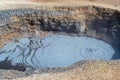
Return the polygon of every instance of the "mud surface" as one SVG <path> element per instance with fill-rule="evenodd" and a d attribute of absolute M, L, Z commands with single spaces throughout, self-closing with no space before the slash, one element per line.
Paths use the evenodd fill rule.
<path fill-rule="evenodd" d="M 78 61 L 85 60 L 110 60 L 114 57 L 113 56 L 115 53 L 114 49 L 108 44 L 104 42 L 93 38 L 85 37 L 70 36 L 64 35 L 55 35 L 51 34 L 44 37 L 38 37 L 22 38 L 19 40 L 15 42 L 10 42 L 4 45 L 3 48 L 0 49 L 0 61 L 4 62 L 6 61 L 10 61 L 11 63 L 11 65 L 16 66 L 12 68 L 15 69 L 18 65 L 16 64 L 21 64 L 27 67 L 32 67 L 33 69 L 48 68 L 64 66 L 68 66 Z M 6 64 L 1 64 L 2 66 L 6 66 Z M 9 65 L 8 67 L 7 65 L 8 69 L 10 69 Z M 18 67 L 18 71 L 20 68 L 21 67 Z M 1 67 L 5 69 L 7 68 Z M 23 69 L 24 71 L 24 66 Z"/>

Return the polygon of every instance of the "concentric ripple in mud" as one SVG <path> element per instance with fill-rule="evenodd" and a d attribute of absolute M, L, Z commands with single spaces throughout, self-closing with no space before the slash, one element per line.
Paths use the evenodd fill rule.
<path fill-rule="evenodd" d="M 4 45 L 3 48 L 0 49 L 0 61 L 9 60 L 11 61 L 12 65 L 17 65 L 15 64 L 21 63 L 27 66 L 30 66 L 35 68 L 48 67 L 66 66 L 71 64 L 75 62 L 80 60 L 91 59 L 101 59 L 110 60 L 115 52 L 111 46 L 103 41 L 92 38 L 86 37 L 79 37 L 63 35 L 47 35 L 47 36 L 39 38 L 40 37 L 35 37 L 23 38 L 17 41 L 10 42 Z"/>

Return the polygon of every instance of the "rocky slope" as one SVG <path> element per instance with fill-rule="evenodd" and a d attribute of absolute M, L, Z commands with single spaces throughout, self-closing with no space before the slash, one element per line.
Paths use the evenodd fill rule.
<path fill-rule="evenodd" d="M 75 34 L 81 36 L 89 36 L 101 39 L 114 44 L 115 43 L 116 43 L 116 39 L 119 40 L 119 27 L 120 21 L 119 23 L 120 18 L 120 14 L 119 11 L 108 9 L 100 8 L 93 6 L 88 6 L 84 7 L 54 7 L 53 10 L 48 10 L 36 9 L 38 10 L 32 9 L 22 9 L 6 10 L 2 10 L 0 13 L 1 17 L 0 18 L 1 19 L 0 26 L 1 33 L 0 36 L 1 47 L 5 41 L 13 40 L 11 39 L 16 39 L 16 37 L 20 37 L 20 36 L 24 37 L 34 35 L 39 36 L 41 31 L 42 32 L 44 31 L 48 32 L 52 31 L 53 32 L 60 32 L 64 33 Z M 118 45 L 120 45 L 119 44 L 115 44 Z"/>

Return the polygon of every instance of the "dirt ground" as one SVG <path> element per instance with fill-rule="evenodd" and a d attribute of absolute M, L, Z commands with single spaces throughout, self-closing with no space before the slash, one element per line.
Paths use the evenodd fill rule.
<path fill-rule="evenodd" d="M 117 62 L 118 64 L 117 60 L 115 63 L 111 63 L 102 61 L 91 61 L 89 62 L 88 62 L 84 64 L 82 64 L 79 62 L 73 65 L 74 67 L 74 68 L 67 71 L 59 72 L 55 73 L 51 73 L 35 74 L 28 77 L 20 78 L 14 80 L 120 80 L 120 65 L 116 65 Z"/>
<path fill-rule="evenodd" d="M 87 6 L 85 5 L 89 6 L 87 5 L 92 5 L 104 7 L 114 9 L 120 10 L 120 0 L 113 0 L 115 1 L 111 0 L 0 0 L 0 7 L 1 5 L 0 9 L 2 10 L 6 9 L 19 8 L 27 8 L 31 7 L 32 8 L 36 8 L 36 6 L 47 8 L 46 7 L 63 6 Z"/>

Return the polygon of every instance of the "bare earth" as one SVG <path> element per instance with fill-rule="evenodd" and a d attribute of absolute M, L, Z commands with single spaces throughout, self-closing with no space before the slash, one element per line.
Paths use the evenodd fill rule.
<path fill-rule="evenodd" d="M 120 80 L 120 65 L 115 65 L 115 63 L 113 64 L 108 63 L 110 62 L 98 61 L 92 61 L 88 62 L 84 64 L 81 65 L 81 64 L 78 63 L 80 62 L 76 63 L 77 65 L 74 64 L 74 68 L 64 72 L 64 71 L 62 72 L 50 73 L 36 74 L 32 75 L 29 77 L 14 79 L 17 80 Z M 116 62 L 117 64 L 117 61 Z"/>
<path fill-rule="evenodd" d="M 13 80 L 120 80 L 120 60 L 116 61 L 109 61 L 111 62 L 103 61 L 89 61 L 84 64 L 81 65 L 80 62 L 76 63 L 70 66 L 73 66 L 73 68 L 66 71 L 67 70 L 62 69 L 62 72 L 56 72 L 58 71 L 53 72 L 49 70 L 48 71 L 49 73 L 46 72 L 41 74 L 36 71 L 35 74 L 33 74 L 27 77 L 17 78 Z M 88 0 L 0 0 L 0 10 L 10 9 L 23 8 L 30 8 L 47 9 L 51 9 L 56 6 L 86 6 L 90 5 L 99 6 L 107 8 L 115 9 L 120 11 L 120 0 Z M 8 72 L 12 72 L 8 70 L 4 74 L 3 72 L 2 74 L 3 70 L 0 70 L 0 75 L 10 75 L 10 79 L 12 75 L 13 76 L 16 76 L 13 74 L 21 74 L 21 73 L 17 71 L 12 74 Z M 24 75 L 23 73 L 22 75 Z M 58 69 L 59 71 L 59 68 Z"/>
<path fill-rule="evenodd" d="M 111 0 L 19 0 L 21 1 L 17 0 L 0 0 L 0 7 L 1 5 L 0 9 L 4 9 L 2 10 L 6 9 L 10 9 L 14 8 L 12 9 L 17 8 L 31 8 L 29 7 L 34 8 L 41 8 L 39 7 L 44 8 L 50 8 L 56 6 L 84 6 L 88 5 L 86 6 L 90 5 L 101 6 L 102 7 L 114 9 L 120 10 L 120 0 L 113 0 L 115 1 Z"/>

